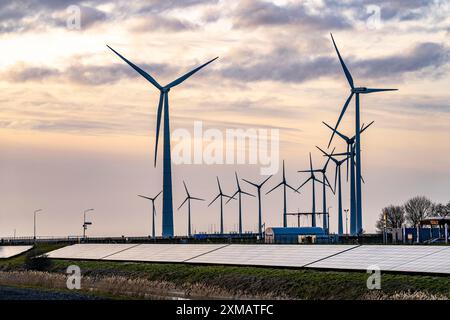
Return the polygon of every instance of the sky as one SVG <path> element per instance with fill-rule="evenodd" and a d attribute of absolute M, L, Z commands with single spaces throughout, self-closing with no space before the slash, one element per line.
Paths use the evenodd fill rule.
<path fill-rule="evenodd" d="M 349 93 L 349 89 L 331 42 L 331 32 L 358 86 L 398 88 L 397 92 L 361 96 L 361 122 L 376 122 L 362 135 L 363 227 L 368 232 L 374 232 L 376 219 L 384 206 L 403 203 L 413 196 L 424 195 L 436 202 L 448 202 L 450 198 L 450 88 L 450 4 L 446 1 L 404 0 L 393 1 L 357 0 L 258 1 L 254 0 L 225 1 L 187 0 L 156 1 L 66 0 L 3 0 L 0 7 L 0 236 L 31 236 L 33 231 L 33 211 L 43 208 L 37 219 L 39 236 L 81 235 L 84 209 L 95 208 L 87 215 L 93 223 L 87 233 L 93 236 L 147 236 L 151 230 L 151 204 L 136 194 L 155 196 L 162 188 L 162 142 L 159 147 L 157 167 L 153 166 L 158 91 L 108 49 L 109 45 L 148 72 L 162 84 L 166 84 L 195 67 L 215 57 L 219 58 L 170 92 L 171 132 L 194 132 L 194 121 L 201 121 L 204 130 L 251 129 L 278 130 L 280 142 L 275 154 L 279 164 L 285 159 L 288 183 L 297 188 L 308 176 L 296 171 L 307 169 L 311 151 L 314 167 L 321 167 L 325 160 L 315 146 L 326 148 L 330 132 L 321 121 L 334 124 Z M 204 232 L 219 230 L 219 208 L 217 203 L 207 206 L 217 193 L 216 176 L 220 178 L 225 193 L 232 194 L 235 188 L 234 171 L 242 178 L 262 182 L 261 164 L 173 164 L 175 235 L 187 233 L 187 212 L 185 207 L 176 210 L 185 197 L 182 181 L 186 182 L 192 195 L 207 200 L 192 204 L 193 231 Z M 263 219 L 267 227 L 282 224 L 282 190 L 263 196 Z M 288 193 L 288 212 L 311 211 L 311 187 L 309 183 L 300 190 L 301 194 Z M 257 231 L 257 207 L 255 198 L 244 198 L 244 230 Z M 237 230 L 237 202 L 233 201 L 225 205 L 225 232 Z M 352 102 L 339 128 L 350 137 L 354 131 L 354 106 Z M 327 200 L 330 207 L 331 232 L 337 229 L 337 198 L 328 192 Z M 265 187 L 265 192 L 281 181 L 281 166 Z M 157 202 L 157 235 L 161 232 L 161 201 Z M 346 146 L 336 137 L 331 148 L 342 152 Z M 348 208 L 348 184 L 344 183 L 344 208 Z M 317 186 L 317 209 L 322 209 L 321 189 Z M 329 164 L 328 178 L 334 184 L 334 164 Z M 256 190 L 242 181 L 241 187 L 252 194 Z M 296 226 L 297 220 L 291 216 L 289 226 Z M 310 223 L 305 216 L 302 225 Z"/>

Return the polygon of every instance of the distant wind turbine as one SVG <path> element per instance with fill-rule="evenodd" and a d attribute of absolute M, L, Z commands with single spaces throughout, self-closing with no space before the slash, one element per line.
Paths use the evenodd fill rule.
<path fill-rule="evenodd" d="M 237 185 L 237 189 L 236 191 L 226 203 L 226 204 L 232 200 L 233 198 L 234 200 L 234 196 L 238 195 L 238 205 L 239 217 L 238 215 L 239 223 L 239 233 L 241 236 L 242 232 L 242 202 L 241 204 L 242 198 L 242 194 L 254 197 L 255 196 L 242 190 L 240 186 L 238 177 L 236 172 L 235 171 L 235 176 Z"/>
<path fill-rule="evenodd" d="M 152 237 L 154 240 L 155 236 L 155 218 L 156 214 L 155 201 L 158 197 L 163 191 L 160 191 L 156 196 L 152 198 L 153 197 L 142 196 L 144 195 L 138 195 L 139 197 L 147 199 L 151 201 L 152 203 Z"/>
<path fill-rule="evenodd" d="M 261 239 L 262 235 L 262 213 L 261 194 L 261 189 L 264 184 L 273 176 L 271 175 L 265 179 L 262 183 L 258 184 L 245 179 L 242 179 L 242 180 L 251 185 L 257 188 L 258 208 L 258 232 Z"/>
<path fill-rule="evenodd" d="M 286 187 L 290 188 L 292 190 L 297 193 L 300 193 L 296 189 L 289 185 L 286 180 L 285 169 L 285 162 L 283 159 L 282 177 L 282 181 L 277 185 L 267 192 L 266 195 L 270 193 L 276 189 L 281 186 L 283 186 L 283 227 L 287 227 L 287 198 Z"/>
<path fill-rule="evenodd" d="M 220 196 L 220 234 L 224 235 L 223 220 L 223 199 L 224 197 L 230 199 L 236 199 L 232 197 L 224 194 L 221 187 L 220 182 L 218 177 L 216 177 L 219 191 L 218 195 L 209 203 L 208 207 L 211 206 Z"/>
<path fill-rule="evenodd" d="M 365 94 L 388 91 L 394 91 L 398 89 L 384 89 L 360 87 L 355 87 L 352 76 L 342 58 L 335 42 L 332 33 L 331 35 L 332 41 L 339 59 L 341 65 L 350 87 L 351 92 L 341 111 L 340 115 L 335 126 L 334 130 L 337 130 L 341 120 L 354 94 L 355 96 L 355 143 L 356 181 L 356 209 L 358 224 L 357 234 L 362 233 L 362 197 L 361 174 L 361 158 L 360 127 L 360 104 L 359 102 L 360 94 Z M 335 131 L 332 132 L 328 146 L 328 148 L 331 144 Z"/>
<path fill-rule="evenodd" d="M 194 197 L 191 196 L 187 188 L 185 181 L 183 181 L 184 189 L 185 187 L 186 196 L 185 200 L 182 203 L 178 208 L 178 211 L 187 201 L 188 211 L 188 237 L 191 237 L 191 200 L 205 201 L 205 200 L 200 198 Z"/>
<path fill-rule="evenodd" d="M 315 172 L 322 172 L 322 169 L 313 169 L 311 152 L 309 154 L 310 166 L 310 170 L 301 170 L 297 172 L 303 172 L 310 173 L 310 177 L 301 184 L 297 189 L 297 190 L 301 189 L 304 185 L 310 181 L 312 182 L 312 227 L 316 227 L 316 216 L 315 195 L 315 182 L 318 182 L 323 184 L 326 186 L 328 179 L 324 180 L 323 182 L 315 177 Z M 326 206 L 325 204 L 325 209 L 323 210 L 326 210 Z M 325 218 L 324 216 L 324 220 L 326 220 Z M 325 164 L 328 165 L 328 163 Z M 323 223 L 326 224 L 326 222 Z"/>
<path fill-rule="evenodd" d="M 163 170 L 163 204 L 162 227 L 162 237 L 173 237 L 173 211 L 172 188 L 171 161 L 170 136 L 169 115 L 169 104 L 168 95 L 170 90 L 183 82 L 198 71 L 218 58 L 217 57 L 198 67 L 180 77 L 166 85 L 162 86 L 149 74 L 127 59 L 109 46 L 107 47 L 111 50 L 160 91 L 160 97 L 157 112 L 156 139 L 155 148 L 154 165 L 156 168 L 157 151 L 162 111 L 164 106 L 164 135 Z"/>
<path fill-rule="evenodd" d="M 348 182 L 349 168 L 349 163 L 351 164 L 350 169 L 350 231 L 352 235 L 356 235 L 362 228 L 361 218 L 357 216 L 356 206 L 356 194 L 355 171 L 355 136 L 351 137 L 351 138 L 334 129 L 329 125 L 327 123 L 323 122 L 326 126 L 340 137 L 346 142 L 347 146 L 347 154 L 350 154 L 350 161 L 347 161 L 347 169 L 346 173 Z M 374 120 L 366 126 L 363 124 L 361 128 L 360 133 L 362 133 L 374 123 Z M 360 180 L 364 181 L 362 175 Z"/>
<path fill-rule="evenodd" d="M 348 161 L 351 156 L 351 154 L 346 152 L 346 156 L 342 160 L 338 160 L 334 155 L 329 154 L 320 148 L 321 147 L 316 146 L 322 153 L 334 162 L 336 167 L 335 174 L 334 191 L 337 187 L 338 195 L 338 235 L 342 235 L 343 233 L 343 215 L 342 210 L 343 212 L 342 203 L 342 193 L 341 172 L 341 166 L 343 163 Z"/>

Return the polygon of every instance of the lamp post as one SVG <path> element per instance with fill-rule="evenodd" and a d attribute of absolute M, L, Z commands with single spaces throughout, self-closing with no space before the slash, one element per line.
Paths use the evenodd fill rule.
<path fill-rule="evenodd" d="M 348 215 L 349 209 L 344 209 L 346 216 L 346 233 L 348 236 Z"/>
<path fill-rule="evenodd" d="M 88 209 L 84 210 L 83 227 L 83 239 L 85 239 L 86 235 L 87 226 L 93 223 L 90 222 L 87 222 L 86 219 L 86 213 L 90 211 L 91 211 L 95 210 L 92 208 L 90 209 Z"/>
<path fill-rule="evenodd" d="M 38 209 L 34 211 L 34 234 L 33 238 L 36 243 L 36 214 L 42 211 L 42 209 Z"/>

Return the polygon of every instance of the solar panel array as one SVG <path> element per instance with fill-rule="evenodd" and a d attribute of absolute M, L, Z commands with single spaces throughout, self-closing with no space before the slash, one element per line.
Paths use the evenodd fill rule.
<path fill-rule="evenodd" d="M 222 264 L 242 265 L 265 266 L 275 266 L 298 267 L 302 267 L 310 263 L 352 248 L 355 246 L 339 245 L 307 245 L 303 246 L 291 245 L 253 245 L 229 245 L 223 248 L 189 260 L 186 262 L 193 263 Z"/>
<path fill-rule="evenodd" d="M 403 270 L 413 272 L 423 272 L 422 268 L 418 269 L 414 267 L 417 260 L 426 261 L 430 261 L 427 263 L 436 263 L 438 259 L 435 254 L 442 250 L 442 247 L 434 246 L 396 246 L 374 245 L 361 246 L 307 266 L 311 268 L 337 269 L 352 270 L 366 270 L 375 266 L 385 271 L 400 271 L 402 265 L 410 265 L 410 270 Z"/>
<path fill-rule="evenodd" d="M 111 255 L 105 258 L 106 260 L 123 261 L 161 262 L 182 262 L 218 249 L 227 245 L 221 244 L 218 245 L 214 244 L 143 244 Z"/>
<path fill-rule="evenodd" d="M 402 264 L 392 269 L 393 271 L 410 272 L 435 273 L 441 273 L 450 274 L 450 247 L 444 247 L 439 251 L 427 256 L 423 256 L 404 264 Z"/>
<path fill-rule="evenodd" d="M 47 256 L 50 258 L 71 259 L 94 260 L 99 260 L 107 257 L 115 253 L 137 246 L 136 244 L 74 244 L 76 245 L 67 246 L 56 250 L 51 252 Z"/>
<path fill-rule="evenodd" d="M 33 247 L 31 246 L 0 246 L 0 259 L 4 259 L 13 257 L 23 253 L 31 249 Z"/>
<path fill-rule="evenodd" d="M 282 267 L 298 267 L 346 270 L 366 270 L 375 266 L 385 271 L 414 272 L 450 274 L 450 247 L 432 246 L 401 246 L 367 245 L 363 246 L 349 245 L 296 245 L 218 244 L 77 244 L 53 251 L 48 254 L 50 258 L 146 262 L 181 262 L 193 264 L 217 264 Z"/>

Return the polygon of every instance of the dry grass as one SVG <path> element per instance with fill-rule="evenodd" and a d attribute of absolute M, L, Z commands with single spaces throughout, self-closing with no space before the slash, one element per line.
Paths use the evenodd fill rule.
<path fill-rule="evenodd" d="M 187 284 L 180 286 L 170 282 L 162 281 L 153 281 L 142 278 L 129 278 L 121 276 L 83 276 L 81 282 L 81 291 L 95 293 L 105 294 L 109 296 L 137 298 L 140 299 L 172 299 L 181 298 L 202 299 L 202 298 L 215 299 L 287 299 L 287 296 L 274 295 L 270 293 L 256 296 L 247 294 L 241 291 L 235 292 L 231 292 L 218 287 L 206 285 L 199 283 Z M 40 287 L 50 289 L 64 290 L 67 289 L 66 284 L 67 276 L 60 273 L 53 273 L 37 271 L 14 271 L 6 272 L 0 271 L 0 284 L 5 285 L 27 287 Z"/>
<path fill-rule="evenodd" d="M 426 292 L 420 291 L 410 292 L 412 291 L 407 291 L 395 292 L 391 294 L 387 294 L 381 291 L 371 291 L 362 297 L 362 299 L 367 300 L 448 300 L 448 298 L 442 295 L 436 294 L 431 294 Z"/>

